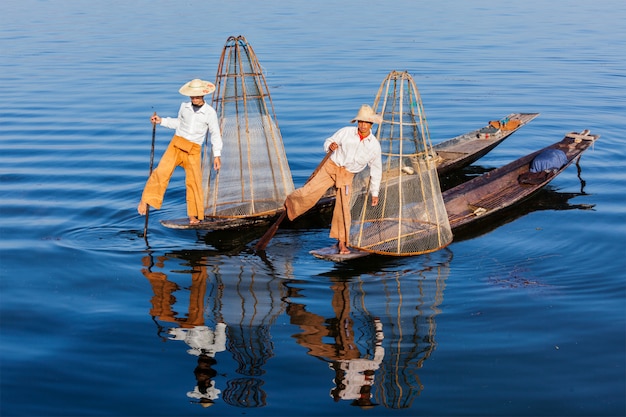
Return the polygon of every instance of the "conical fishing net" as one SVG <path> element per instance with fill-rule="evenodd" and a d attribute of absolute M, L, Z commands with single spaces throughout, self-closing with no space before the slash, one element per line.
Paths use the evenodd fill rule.
<path fill-rule="evenodd" d="M 217 112 L 224 144 L 221 157 L 221 169 L 217 172 L 212 169 L 212 155 L 206 151 L 203 160 L 205 211 L 206 217 L 231 217 L 235 218 L 265 216 L 270 216 L 282 209 L 286 196 L 294 190 L 294 186 L 270 95 L 262 69 L 252 48 L 243 36 L 235 37 L 231 36 L 227 40 L 221 55 L 216 78 L 216 87 L 212 103 Z M 206 145 L 205 150 L 211 147 Z"/>
<path fill-rule="evenodd" d="M 378 205 L 372 207 L 368 198 L 369 190 L 369 170 L 365 170 L 354 177 L 351 201 L 351 213 L 350 246 L 373 253 L 402 256 L 415 255 L 435 251 L 448 245 L 452 240 L 452 234 L 442 196 L 426 119 L 419 92 L 411 76 L 406 72 L 392 71 L 381 84 L 373 107 L 384 118 L 376 133 L 382 147 L 383 172 Z"/>

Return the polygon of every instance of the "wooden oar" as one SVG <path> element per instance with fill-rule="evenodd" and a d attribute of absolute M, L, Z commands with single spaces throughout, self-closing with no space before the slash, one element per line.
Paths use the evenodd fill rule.
<path fill-rule="evenodd" d="M 150 157 L 149 176 L 152 174 L 154 157 L 155 141 L 156 123 L 152 121 L 152 136 L 151 153 Z M 147 244 L 147 232 L 149 217 L 149 212 L 150 206 L 147 204 L 145 218 L 144 234 L 144 238 Z M 157 112 L 154 112 L 154 116 L 156 116 Z"/>
<path fill-rule="evenodd" d="M 273 237 L 287 214 L 286 208 L 284 210 L 276 221 L 266 232 L 260 239 L 255 246 L 255 250 L 265 250 L 265 249 L 269 242 Z M 326 162 L 331 155 L 333 151 L 328 151 L 324 157 L 317 167 L 310 176 L 305 183 L 305 184 L 309 182 L 319 171 Z"/>

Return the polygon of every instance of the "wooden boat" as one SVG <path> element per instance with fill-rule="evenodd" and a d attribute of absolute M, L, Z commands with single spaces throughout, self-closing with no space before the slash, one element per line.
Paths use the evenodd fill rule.
<path fill-rule="evenodd" d="M 454 170 L 460 169 L 469 165 L 476 161 L 485 155 L 522 127 L 537 117 L 540 113 L 512 113 L 499 120 L 491 122 L 486 126 L 434 145 L 433 148 L 437 155 L 436 161 L 438 174 L 442 176 Z"/>
<path fill-rule="evenodd" d="M 591 135 L 587 129 L 581 133 L 570 132 L 560 141 L 518 159 L 506 165 L 488 172 L 448 190 L 442 193 L 451 228 L 455 236 L 466 232 L 469 227 L 473 227 L 503 211 L 519 204 L 536 194 L 575 161 L 578 162 L 583 153 L 598 139 L 600 135 Z M 536 157 L 544 154 L 549 150 L 559 150 L 564 153 L 565 161 L 561 166 L 531 174 L 531 164 Z M 309 252 L 316 257 L 337 262 L 342 262 L 370 255 L 372 253 L 351 249 L 351 254 L 341 255 L 331 248 L 323 248 Z"/>
<path fill-rule="evenodd" d="M 576 160 L 598 139 L 600 135 L 591 135 L 588 130 L 581 133 L 568 133 L 561 141 L 525 156 L 510 163 L 443 192 L 443 196 L 448 214 L 450 224 L 453 232 L 458 233 L 464 228 L 497 213 L 505 208 L 509 208 L 529 198 L 540 190 Z M 550 149 L 556 149 L 564 152 L 567 161 L 560 167 L 547 171 L 539 172 L 531 183 L 524 183 L 523 179 L 530 174 L 531 162 L 539 155 Z"/>

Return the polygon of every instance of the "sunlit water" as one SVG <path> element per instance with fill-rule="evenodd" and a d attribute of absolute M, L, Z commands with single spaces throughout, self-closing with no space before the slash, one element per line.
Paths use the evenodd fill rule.
<path fill-rule="evenodd" d="M 0 222 L 1 244 L 0 411 L 1 416 L 108 415 L 132 416 L 221 415 L 359 415 L 366 413 L 355 403 L 375 405 L 367 415 L 539 415 L 552 416 L 625 415 L 625 407 L 626 133 L 626 5 L 623 1 L 437 2 L 317 2 L 9 1 L 0 17 Z M 151 212 L 147 245 L 143 238 L 144 219 L 135 210 L 149 167 L 152 113 L 174 115 L 183 97 L 176 93 L 181 84 L 195 77 L 213 80 L 224 43 L 230 35 L 245 35 L 264 68 L 296 185 L 302 184 L 322 157 L 321 142 L 335 130 L 347 124 L 362 103 L 372 103 L 380 83 L 391 70 L 409 70 L 420 90 L 434 143 L 480 127 L 511 112 L 540 112 L 539 117 L 478 162 L 480 169 L 494 168 L 561 139 L 567 132 L 588 129 L 602 137 L 580 160 L 580 176 L 574 165 L 557 177 L 539 197 L 433 255 L 406 258 L 372 259 L 341 265 L 313 258 L 308 251 L 330 244 L 327 228 L 280 229 L 262 257 L 251 249 L 259 233 L 210 237 L 162 228 L 158 220 L 184 216 L 183 170 L 175 172 L 163 210 Z M 214 405 L 206 411 L 195 394 L 197 366 L 211 379 Z M 156 154 L 160 157 L 173 132 L 158 128 Z M 210 355 L 198 356 L 200 342 L 213 344 Z"/>

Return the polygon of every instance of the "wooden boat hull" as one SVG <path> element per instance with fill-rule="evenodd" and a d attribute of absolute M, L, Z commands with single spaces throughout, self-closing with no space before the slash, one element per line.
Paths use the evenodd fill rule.
<path fill-rule="evenodd" d="M 589 135 L 587 131 L 582 134 L 574 133 L 567 134 L 564 139 L 549 146 L 518 159 L 510 163 L 443 192 L 444 201 L 453 233 L 459 233 L 463 229 L 495 214 L 504 209 L 509 208 L 524 201 L 534 195 L 582 155 L 584 151 L 593 144 L 600 135 Z M 522 184 L 517 180 L 521 175 L 529 172 L 531 163 L 535 157 L 547 149 L 560 149 L 565 153 L 567 161 L 561 168 L 557 169 L 535 184 Z"/>
<path fill-rule="evenodd" d="M 511 113 L 500 120 L 518 121 L 513 128 L 506 129 L 502 128 L 490 133 L 491 129 L 491 125 L 467 133 L 434 145 L 433 149 L 437 154 L 437 162 L 436 160 L 438 174 L 441 176 L 469 165 L 481 158 L 522 127 L 540 115 L 537 113 Z"/>
<path fill-rule="evenodd" d="M 173 229 L 196 230 L 215 230 L 217 231 L 261 226 L 272 222 L 281 212 L 275 214 L 251 217 L 233 218 L 212 218 L 208 217 L 196 224 L 190 224 L 187 218 L 163 220 L 159 221 L 165 227 Z"/>

